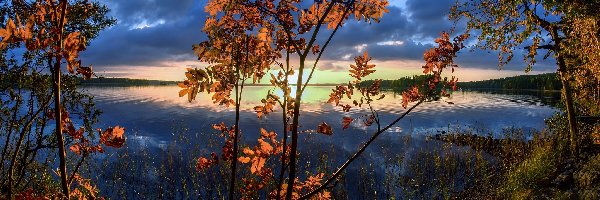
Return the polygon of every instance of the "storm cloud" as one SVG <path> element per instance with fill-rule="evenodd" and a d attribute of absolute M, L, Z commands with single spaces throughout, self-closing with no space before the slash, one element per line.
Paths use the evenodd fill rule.
<path fill-rule="evenodd" d="M 85 63 L 92 64 L 101 70 L 117 66 L 140 67 L 146 66 L 163 67 L 172 67 L 168 63 L 179 62 L 192 62 L 196 60 L 191 49 L 192 45 L 207 38 L 201 31 L 205 17 L 204 8 L 206 1 L 188 0 L 167 1 L 159 0 L 110 0 L 105 3 L 111 10 L 110 15 L 119 21 L 116 25 L 105 30 L 92 43 L 88 50 L 81 55 Z M 400 60 L 421 61 L 424 50 L 433 47 L 433 41 L 441 32 L 450 30 L 454 24 L 448 20 L 449 9 L 455 0 L 438 0 L 434 1 L 412 0 L 393 0 L 388 13 L 382 18 L 380 23 L 371 23 L 351 21 L 340 28 L 324 55 L 323 60 L 328 60 L 319 68 L 323 70 L 344 70 L 335 61 L 352 61 L 353 57 L 360 54 L 365 50 L 377 60 L 387 61 Z M 477 50 L 475 51 L 463 51 L 458 63 L 470 68 L 492 69 L 497 68 L 497 53 Z M 504 68 L 517 71 L 525 69 L 520 52 L 516 52 L 515 60 Z M 540 62 L 536 69 L 541 70 L 553 70 L 553 61 L 549 60 Z M 330 30 L 321 31 L 321 37 L 329 34 Z"/>

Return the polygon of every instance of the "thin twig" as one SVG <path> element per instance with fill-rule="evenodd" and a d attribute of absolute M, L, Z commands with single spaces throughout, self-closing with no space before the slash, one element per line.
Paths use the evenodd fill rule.
<path fill-rule="evenodd" d="M 369 145 L 382 133 L 389 129 L 398 122 L 402 119 L 408 114 L 415 108 L 425 101 L 426 99 L 424 96 L 420 101 L 415 104 L 387 126 L 373 134 L 371 138 L 351 157 L 330 177 L 320 186 L 316 189 L 301 197 L 300 200 L 307 199 L 327 188 L 327 186 L 341 174 L 354 160 L 360 156 Z"/>

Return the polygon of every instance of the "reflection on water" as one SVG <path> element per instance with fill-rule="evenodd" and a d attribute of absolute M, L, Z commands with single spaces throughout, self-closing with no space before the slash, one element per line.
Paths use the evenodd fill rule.
<path fill-rule="evenodd" d="M 145 173 L 162 167 L 179 172 L 165 174 L 168 180 L 191 181 L 198 173 L 188 166 L 199 156 L 206 156 L 212 151 L 219 151 L 223 143 L 217 133 L 210 128 L 212 124 L 223 122 L 233 124 L 234 108 L 227 108 L 213 104 L 210 95 L 200 94 L 194 102 L 188 102 L 186 98 L 178 97 L 178 86 L 158 86 L 156 87 L 88 87 L 84 89 L 94 96 L 99 109 L 105 111 L 100 120 L 101 125 L 120 125 L 126 127 L 128 140 L 125 150 L 131 155 L 132 166 L 127 166 L 123 169 L 137 169 L 142 171 L 128 171 L 122 172 L 130 178 L 119 179 L 125 186 L 125 191 L 134 191 L 133 197 L 141 195 L 135 191 L 159 191 L 162 181 L 146 183 L 157 177 Z M 527 94 L 507 94 L 495 92 L 454 92 L 453 97 L 437 102 L 427 102 L 418 107 L 414 111 L 375 141 L 346 171 L 347 182 L 343 186 L 351 199 L 364 194 L 355 189 L 361 185 L 361 169 L 367 164 L 374 173 L 368 177 L 379 183 L 385 178 L 384 174 L 392 171 L 395 176 L 412 178 L 416 173 L 415 169 L 422 169 L 428 162 L 421 159 L 423 153 L 432 156 L 451 154 L 461 159 L 468 158 L 466 148 L 458 147 L 446 152 L 440 141 L 427 141 L 423 136 L 459 126 L 477 129 L 477 133 L 499 133 L 503 128 L 512 127 L 528 130 L 544 128 L 544 120 L 557 111 L 547 104 L 549 99 Z M 306 88 L 301 111 L 301 130 L 315 129 L 319 123 L 326 122 L 333 127 L 334 132 L 332 136 L 317 134 L 301 134 L 300 138 L 299 151 L 302 155 L 299 161 L 299 171 L 314 172 L 323 157 L 333 167 L 340 166 L 371 134 L 376 127 L 365 127 L 359 123 L 353 123 L 350 129 L 342 130 L 341 120 L 343 116 L 364 114 L 366 110 L 355 109 L 346 114 L 338 108 L 326 103 L 332 87 L 319 86 Z M 254 145 L 260 128 L 278 132 L 282 129 L 280 111 L 258 120 L 253 109 L 267 93 L 271 87 L 246 87 L 244 91 L 244 99 L 241 116 L 241 136 L 245 144 Z M 387 97 L 373 105 L 378 112 L 383 124 L 389 123 L 406 110 L 401 107 L 401 96 L 390 92 L 385 92 Z M 95 178 L 100 188 L 114 188 L 115 179 Z M 188 195 L 189 190 L 184 187 L 170 188 L 174 185 L 168 181 L 169 192 L 177 191 Z M 386 198 L 386 189 L 367 189 L 367 191 L 377 191 L 378 198 Z M 108 196 L 123 197 L 121 193 L 108 189 L 102 189 Z M 106 170 L 101 177 L 112 177 L 120 170 Z M 116 160 L 110 167 L 117 167 L 131 160 Z M 211 177 L 200 177 L 200 184 L 211 180 Z M 168 159 L 179 159 L 173 164 L 164 160 Z M 429 186 L 423 184 L 422 188 L 429 190 Z M 135 183 L 136 178 L 144 181 Z M 423 174 L 431 174 L 426 169 Z M 178 156 L 169 156 L 171 152 Z M 465 184 L 462 180 L 458 185 Z"/>
<path fill-rule="evenodd" d="M 111 125 L 118 124 L 126 127 L 138 138 L 144 138 L 145 143 L 159 145 L 173 139 L 173 126 L 181 126 L 189 128 L 190 134 L 212 132 L 210 125 L 221 122 L 232 123 L 234 108 L 214 105 L 209 94 L 199 94 L 196 100 L 190 103 L 186 98 L 179 98 L 177 86 L 155 86 L 153 87 L 86 87 L 87 92 L 94 95 L 98 106 L 104 113 L 100 119 L 101 124 Z M 458 125 L 483 128 L 496 133 L 507 127 L 522 128 L 526 130 L 544 128 L 544 120 L 557 110 L 546 104 L 549 98 L 541 98 L 536 95 L 522 94 L 504 94 L 496 92 L 478 92 L 460 91 L 454 93 L 452 97 L 441 101 L 424 103 L 389 131 L 392 132 L 402 132 L 410 134 L 417 134 Z M 303 129 L 314 129 L 319 123 L 324 122 L 333 125 L 335 134 L 329 138 L 337 140 L 358 132 L 362 135 L 371 128 L 364 127 L 359 123 L 353 124 L 351 129 L 341 130 L 341 117 L 350 114 L 364 113 L 365 110 L 355 109 L 345 114 L 341 109 L 326 103 L 332 86 L 314 86 L 306 89 L 303 99 L 301 119 Z M 253 107 L 260 104 L 260 99 L 264 98 L 272 87 L 250 86 L 244 88 L 244 99 L 242 104 L 241 129 L 248 132 L 247 140 L 261 128 L 280 130 L 281 114 L 276 112 L 260 121 L 253 112 Z M 390 122 L 406 110 L 401 107 L 401 96 L 392 92 L 385 92 L 387 97 L 373 105 L 378 110 L 383 124 Z M 351 143 L 355 143 L 357 138 L 351 138 Z"/>

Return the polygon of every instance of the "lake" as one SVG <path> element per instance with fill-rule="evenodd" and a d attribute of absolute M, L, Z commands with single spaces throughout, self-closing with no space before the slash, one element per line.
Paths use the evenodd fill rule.
<path fill-rule="evenodd" d="M 196 100 L 190 103 L 186 97 L 180 98 L 178 94 L 179 88 L 175 86 L 149 86 L 147 87 L 84 87 L 85 91 L 94 96 L 98 108 L 103 111 L 100 120 L 100 125 L 120 125 L 126 127 L 129 134 L 133 134 L 135 138 L 142 138 L 149 145 L 159 145 L 167 143 L 173 139 L 175 127 L 184 127 L 193 132 L 212 132 L 211 125 L 222 122 L 232 125 L 234 116 L 234 107 L 226 107 L 212 104 L 211 95 L 199 94 Z M 411 134 L 419 134 L 456 126 L 484 129 L 491 133 L 499 133 L 504 128 L 540 129 L 545 126 L 544 121 L 558 110 L 548 105 L 555 96 L 541 96 L 534 92 L 523 94 L 510 94 L 494 92 L 480 92 L 456 91 L 451 98 L 436 102 L 427 102 L 418 107 L 389 131 L 391 136 L 398 133 Z M 367 110 L 354 109 L 349 113 L 342 112 L 340 108 L 326 103 L 333 86 L 313 86 L 307 88 L 302 104 L 301 122 L 304 129 L 314 129 L 323 121 L 333 126 L 335 134 L 330 137 L 356 132 L 365 133 L 368 129 L 355 122 L 351 129 L 341 130 L 341 120 L 343 116 L 365 114 Z M 276 112 L 259 120 L 253 110 L 254 106 L 261 105 L 260 101 L 272 87 L 258 86 L 245 87 L 241 113 L 241 130 L 257 132 L 261 128 L 280 130 L 281 112 Z M 401 106 L 401 95 L 393 92 L 384 92 L 387 96 L 382 100 L 374 103 L 374 107 L 380 114 L 383 124 L 390 122 L 405 111 Z"/>
<path fill-rule="evenodd" d="M 507 92 L 493 91 L 485 92 L 457 91 L 450 97 L 440 101 L 423 103 L 387 132 L 383 134 L 365 151 L 364 156 L 348 169 L 348 177 L 361 177 L 361 166 L 369 165 L 375 175 L 375 179 L 385 180 L 384 172 L 391 170 L 402 176 L 411 176 L 415 171 L 405 164 L 394 163 L 394 158 L 409 159 L 423 152 L 436 152 L 444 146 L 438 142 L 428 142 L 425 136 L 455 130 L 470 130 L 475 133 L 501 137 L 504 129 L 520 129 L 527 135 L 545 127 L 544 121 L 559 110 L 550 106 L 557 101 L 560 93 L 520 92 Z M 212 124 L 224 122 L 231 126 L 235 115 L 233 106 L 229 108 L 213 104 L 210 95 L 200 93 L 196 100 L 190 103 L 186 97 L 179 98 L 177 86 L 149 86 L 147 87 L 86 87 L 82 89 L 94 96 L 98 107 L 103 113 L 100 118 L 100 127 L 119 125 L 127 128 L 127 151 L 137 155 L 138 163 L 151 163 L 156 166 L 141 171 L 156 170 L 166 163 L 165 159 L 173 159 L 166 152 L 178 149 L 181 168 L 191 164 L 197 156 L 206 156 L 212 151 L 220 151 L 222 140 L 217 132 L 211 128 Z M 334 169 L 356 150 L 375 130 L 374 126 L 366 127 L 361 123 L 353 123 L 349 129 L 342 130 L 342 116 L 357 116 L 367 114 L 367 110 L 354 108 L 348 113 L 326 102 L 333 86 L 312 86 L 307 88 L 302 103 L 300 121 L 302 130 L 316 129 L 318 124 L 325 122 L 333 127 L 334 134 L 330 136 L 313 133 L 302 133 L 300 137 L 299 150 L 301 154 L 300 170 L 313 171 L 319 162 L 323 155 L 327 156 L 329 170 Z M 252 145 L 256 143 L 260 127 L 281 133 L 281 113 L 277 111 L 259 120 L 253 110 L 273 87 L 259 86 L 250 86 L 245 88 L 242 106 L 240 127 L 244 143 Z M 372 105 L 378 112 L 384 126 L 406 111 L 401 105 L 401 95 L 390 91 L 385 91 L 386 97 Z M 128 186 L 124 193 L 135 191 L 131 196 L 143 197 L 139 191 L 144 190 L 153 191 L 165 188 L 142 182 L 121 183 Z M 362 195 L 352 190 L 361 181 L 345 183 L 349 196 Z M 109 180 L 96 177 L 101 188 L 114 183 Z M 197 172 L 184 170 L 176 176 L 180 177 L 190 177 Z M 107 196 L 123 197 L 122 193 L 109 190 Z M 381 192 L 378 196 L 385 199 L 385 188 L 370 189 Z M 188 194 L 184 186 L 178 189 L 166 189 Z M 185 185 L 183 181 L 174 185 Z M 140 178 L 131 177 L 132 181 Z M 179 179 L 171 177 L 167 180 Z M 113 177 L 117 175 L 102 175 Z M 134 153 L 143 151 L 147 153 Z M 159 175 L 147 175 L 153 177 Z"/>

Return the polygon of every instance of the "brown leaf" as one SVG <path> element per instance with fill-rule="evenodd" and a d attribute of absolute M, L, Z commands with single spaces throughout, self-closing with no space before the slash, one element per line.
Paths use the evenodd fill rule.
<path fill-rule="evenodd" d="M 77 69 L 77 73 L 83 75 L 84 80 L 88 80 L 91 79 L 92 74 L 93 76 L 92 66 L 88 67 L 78 67 Z"/>
<path fill-rule="evenodd" d="M 319 45 L 316 45 L 311 48 L 313 49 L 311 49 L 313 54 L 316 54 L 320 52 L 320 48 Z"/>
<path fill-rule="evenodd" d="M 332 127 L 327 124 L 328 123 L 323 122 L 318 126 L 317 131 L 319 133 L 321 133 L 327 135 L 331 135 L 333 134 Z"/>
<path fill-rule="evenodd" d="M 348 117 L 344 116 L 343 119 L 342 123 L 343 127 L 343 129 L 346 129 L 350 127 L 348 126 L 352 123 L 353 119 L 353 118 Z"/>

